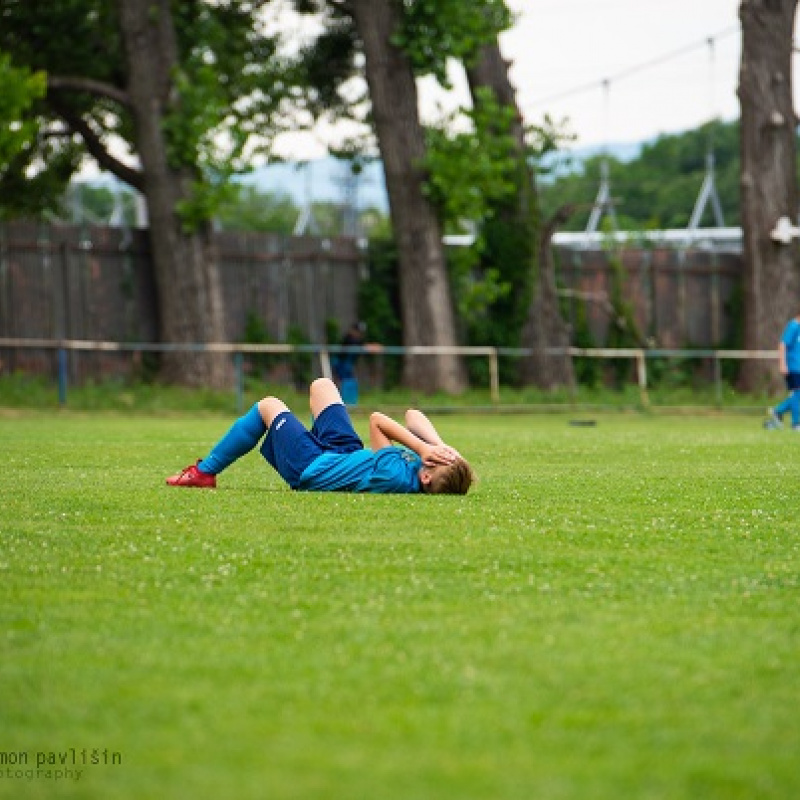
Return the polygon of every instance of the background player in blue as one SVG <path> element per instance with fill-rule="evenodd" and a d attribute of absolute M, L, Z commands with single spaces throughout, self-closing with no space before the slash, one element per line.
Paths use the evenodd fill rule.
<path fill-rule="evenodd" d="M 254 449 L 263 438 L 260 451 L 292 489 L 311 491 L 339 491 L 385 493 L 411 493 L 415 492 L 465 494 L 474 480 L 472 469 L 458 452 L 443 441 L 431 422 L 421 411 L 411 409 L 405 413 L 406 427 L 378 411 L 370 415 L 370 449 L 366 449 L 353 427 L 338 389 L 330 379 L 320 378 L 311 383 L 309 398 L 313 423 L 310 432 L 279 398 L 265 397 L 239 418 L 205 458 L 167 479 L 167 485 L 179 487 L 216 488 L 216 476 L 239 458 Z"/>
<path fill-rule="evenodd" d="M 789 394 L 783 402 L 768 411 L 769 419 L 766 423 L 767 427 L 777 428 L 782 427 L 782 420 L 783 414 L 789 411 L 791 415 L 792 429 L 800 432 L 800 314 L 788 322 L 783 332 L 779 346 L 779 370 L 785 377 Z"/>

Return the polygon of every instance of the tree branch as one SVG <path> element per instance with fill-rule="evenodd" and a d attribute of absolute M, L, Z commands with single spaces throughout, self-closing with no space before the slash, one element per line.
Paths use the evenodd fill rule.
<path fill-rule="evenodd" d="M 82 117 L 60 102 L 53 95 L 49 99 L 54 111 L 61 117 L 71 130 L 81 136 L 89 153 L 97 162 L 100 167 L 112 173 L 121 180 L 141 192 L 145 191 L 143 174 L 139 170 L 129 167 L 111 154 L 99 136 Z"/>
<path fill-rule="evenodd" d="M 126 92 L 111 84 L 79 76 L 67 76 L 49 75 L 47 81 L 48 89 L 61 90 L 80 91 L 107 98 L 127 107 L 130 107 L 130 98 Z"/>
<path fill-rule="evenodd" d="M 541 234 L 541 244 L 542 248 L 549 248 L 552 239 L 558 228 L 565 224 L 575 212 L 578 206 L 569 203 L 561 205 L 547 221 L 542 225 Z"/>

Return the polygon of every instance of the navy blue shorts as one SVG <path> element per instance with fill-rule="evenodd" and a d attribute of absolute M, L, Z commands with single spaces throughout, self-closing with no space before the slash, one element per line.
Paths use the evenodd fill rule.
<path fill-rule="evenodd" d="M 785 377 L 788 390 L 793 391 L 800 388 L 800 373 L 794 372 L 789 372 Z"/>
<path fill-rule="evenodd" d="M 323 453 L 351 453 L 364 448 L 363 442 L 354 429 L 345 406 L 338 402 L 326 407 L 315 420 L 310 432 L 291 411 L 282 412 L 275 417 L 261 446 L 260 452 L 267 461 L 294 490 L 298 486 L 300 477 L 307 467 Z"/>

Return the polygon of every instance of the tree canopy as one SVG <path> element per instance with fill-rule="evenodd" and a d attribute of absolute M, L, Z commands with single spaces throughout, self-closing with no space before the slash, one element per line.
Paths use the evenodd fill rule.
<path fill-rule="evenodd" d="M 54 4 L 19 0 L 0 0 L 0 51 L 14 66 L 46 77 L 47 93 L 40 92 L 26 110 L 25 120 L 38 126 L 39 136 L 0 176 L 0 189 L 13 180 L 16 189 L 30 188 L 30 203 L 45 207 L 54 203 L 59 184 L 51 181 L 53 192 L 20 180 L 20 176 L 43 173 L 55 163 L 62 180 L 75 172 L 86 155 L 133 187 L 142 189 L 142 177 L 136 163 L 138 148 L 126 83 L 126 67 L 115 4 L 97 0 L 71 0 Z M 279 56 L 277 40 L 253 21 L 260 3 L 241 0 L 213 4 L 179 0 L 170 6 L 177 43 L 177 68 L 173 77 L 174 101 L 165 122 L 172 166 L 191 166 L 196 182 L 191 202 L 186 202 L 183 212 L 188 219 L 208 216 L 220 198 L 216 196 L 230 175 L 247 169 L 254 152 L 268 148 L 271 138 L 290 123 L 281 113 L 289 90 L 291 65 Z M 0 197 L 19 199 L 19 195 L 1 191 Z"/>

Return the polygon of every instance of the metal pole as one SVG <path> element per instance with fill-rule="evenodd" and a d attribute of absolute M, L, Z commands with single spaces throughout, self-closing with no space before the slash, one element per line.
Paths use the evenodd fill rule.
<path fill-rule="evenodd" d="M 57 352 L 58 394 L 59 405 L 63 408 L 66 404 L 67 396 L 67 351 L 63 348 L 59 348 Z"/>
<path fill-rule="evenodd" d="M 647 389 L 647 375 L 645 355 L 643 350 L 638 350 L 636 353 L 637 369 L 638 381 L 642 404 L 645 408 L 649 407 L 649 399 Z"/>
<path fill-rule="evenodd" d="M 713 367 L 716 403 L 718 407 L 722 407 L 722 397 L 721 364 L 718 353 L 714 352 Z"/>
<path fill-rule="evenodd" d="M 244 380 L 243 375 L 243 354 L 238 350 L 234 355 L 235 380 L 236 400 L 236 413 L 241 415 L 243 411 Z"/>
<path fill-rule="evenodd" d="M 329 379 L 333 378 L 330 356 L 328 349 L 323 347 L 319 352 L 319 356 L 322 376 Z"/>
<path fill-rule="evenodd" d="M 491 397 L 493 404 L 500 404 L 499 373 L 498 354 L 496 348 L 492 348 L 489 354 L 490 382 L 491 388 Z"/>

